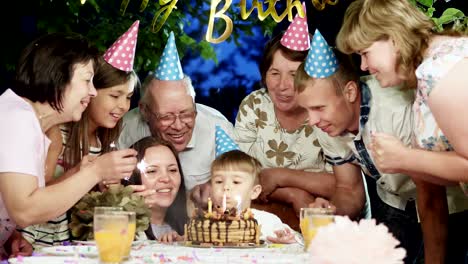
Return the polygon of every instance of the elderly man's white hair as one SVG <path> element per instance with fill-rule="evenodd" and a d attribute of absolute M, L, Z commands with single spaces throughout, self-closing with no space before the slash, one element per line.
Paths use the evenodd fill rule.
<path fill-rule="evenodd" d="M 153 79 L 157 79 L 152 72 L 146 78 L 140 88 L 140 93 L 141 97 L 140 98 L 140 104 L 144 104 L 148 105 L 151 100 L 148 100 L 147 93 L 147 88 L 149 84 Z M 190 78 L 189 76 L 184 74 L 184 76 L 182 80 L 186 89 L 188 95 L 189 94 L 192 98 L 193 102 L 195 102 L 195 96 L 196 94 Z"/>

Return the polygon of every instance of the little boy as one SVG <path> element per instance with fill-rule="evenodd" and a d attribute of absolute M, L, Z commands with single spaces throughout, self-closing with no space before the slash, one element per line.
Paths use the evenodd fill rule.
<path fill-rule="evenodd" d="M 237 150 L 232 150 L 219 155 L 213 162 L 211 168 L 211 193 L 214 205 L 222 206 L 225 194 L 226 196 L 226 208 L 238 208 L 238 202 L 235 197 L 241 197 L 240 211 L 250 207 L 251 201 L 257 198 L 262 190 L 258 176 L 262 168 L 261 164 L 256 159 L 241 151 Z M 260 239 L 267 240 L 273 243 L 285 243 L 283 244 L 295 243 L 301 240 L 300 235 L 285 224 L 276 215 L 263 211 L 252 209 L 251 210 L 255 218 L 261 227 L 261 234 Z"/>

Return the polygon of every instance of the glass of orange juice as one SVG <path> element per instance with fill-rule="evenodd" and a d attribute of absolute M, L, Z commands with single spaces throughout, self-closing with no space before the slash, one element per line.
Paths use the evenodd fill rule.
<path fill-rule="evenodd" d="M 325 226 L 333 222 L 334 222 L 334 217 L 333 213 L 334 213 L 333 209 L 329 208 L 301 208 L 300 215 L 300 227 L 304 240 L 304 249 L 307 250 L 316 234 L 318 229 L 323 226 Z"/>
<path fill-rule="evenodd" d="M 94 209 L 94 214 L 102 214 L 107 212 L 116 211 L 123 211 L 123 207 L 119 207 L 103 206 L 96 206 Z"/>
<path fill-rule="evenodd" d="M 127 235 L 125 239 L 126 243 L 124 248 L 123 257 L 124 260 L 128 260 L 130 255 L 131 246 L 135 236 L 136 226 L 136 212 L 125 211 L 120 213 L 128 215 L 128 224 Z"/>
<path fill-rule="evenodd" d="M 110 211 L 94 215 L 94 233 L 99 255 L 100 263 L 113 264 L 121 263 L 122 262 L 127 239 L 121 239 L 127 237 L 129 222 L 129 216 L 118 211 Z"/>

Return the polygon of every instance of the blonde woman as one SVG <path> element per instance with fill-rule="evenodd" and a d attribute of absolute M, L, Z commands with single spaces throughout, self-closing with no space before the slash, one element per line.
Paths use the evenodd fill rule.
<path fill-rule="evenodd" d="M 383 88 L 405 83 L 410 87 L 417 87 L 415 101 L 413 107 L 415 122 L 414 130 L 415 142 L 412 148 L 406 147 L 398 140 L 386 134 L 375 134 L 372 145 L 374 160 L 380 171 L 391 173 L 405 173 L 411 176 L 417 185 L 418 195 L 418 207 L 424 235 L 426 259 L 439 263 L 463 263 L 467 249 L 466 237 L 458 238 L 460 242 L 451 244 L 451 227 L 455 230 L 454 234 L 466 234 L 467 204 L 468 200 L 462 195 L 459 188 L 447 188 L 450 200 L 449 208 L 464 212 L 451 215 L 450 220 L 447 219 L 447 204 L 445 198 L 445 188 L 441 185 L 452 185 L 458 182 L 467 195 L 466 188 L 468 180 L 468 146 L 465 142 L 468 128 L 464 115 L 460 114 L 468 111 L 468 88 L 468 37 L 447 33 L 440 34 L 433 31 L 434 23 L 406 0 L 359 0 L 352 3 L 347 10 L 342 27 L 337 37 L 337 47 L 345 53 L 358 53 L 361 57 L 361 69 L 375 75 Z M 446 228 L 448 220 L 450 224 L 447 260 L 444 259 L 445 253 Z"/>

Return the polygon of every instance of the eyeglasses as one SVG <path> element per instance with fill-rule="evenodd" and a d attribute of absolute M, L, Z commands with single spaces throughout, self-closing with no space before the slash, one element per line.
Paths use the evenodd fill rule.
<path fill-rule="evenodd" d="M 170 113 L 162 115 L 149 111 L 151 114 L 155 116 L 155 117 L 162 126 L 166 127 L 170 126 L 175 123 L 176 119 L 178 118 L 182 123 L 187 124 L 191 124 L 194 122 L 196 115 L 197 112 L 194 110 L 186 110 L 188 111 L 184 111 L 177 114 Z"/>

